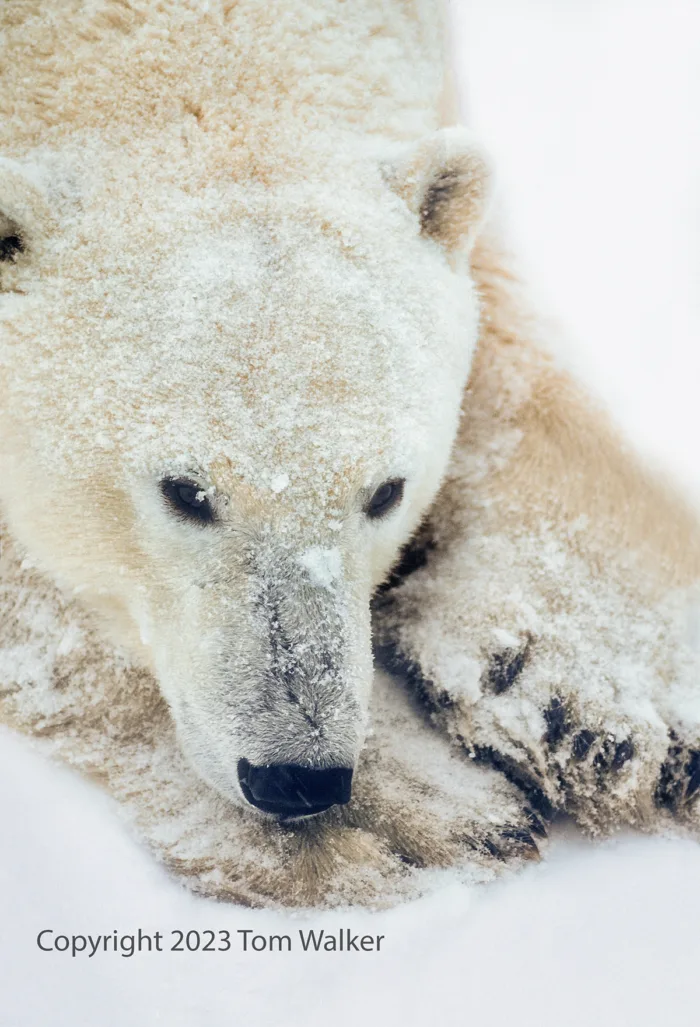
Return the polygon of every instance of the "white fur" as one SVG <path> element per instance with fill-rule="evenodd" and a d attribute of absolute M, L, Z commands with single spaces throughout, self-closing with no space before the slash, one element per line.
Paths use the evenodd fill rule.
<path fill-rule="evenodd" d="M 281 22 L 260 4 L 84 3 L 74 50 L 67 45 L 76 18 L 69 4 L 57 0 L 46 8 L 8 9 L 8 33 L 26 44 L 4 78 L 22 116 L 0 132 L 0 144 L 19 159 L 0 168 L 0 207 L 27 238 L 26 254 L 2 267 L 0 412 L 2 511 L 11 531 L 45 572 L 101 615 L 110 637 L 155 673 L 174 715 L 184 749 L 207 782 L 238 800 L 237 761 L 353 765 L 363 742 L 371 681 L 369 599 L 433 500 L 447 464 L 477 333 L 478 303 L 457 244 L 471 242 L 483 213 L 487 178 L 483 160 L 465 132 L 439 133 L 436 103 L 443 83 L 438 20 L 431 5 L 332 4 L 301 0 L 286 4 Z M 160 480 L 185 475 L 210 496 L 217 524 L 183 523 L 162 499 Z M 53 51 L 56 88 L 72 96 L 60 109 L 22 84 L 41 76 L 28 53 Z M 404 503 L 383 520 L 369 522 L 362 507 L 382 481 L 406 478 Z M 453 176 L 454 212 L 442 205 L 438 225 L 421 224 L 431 184 L 448 166 Z M 383 94 L 381 118 L 368 101 L 352 99 L 377 90 Z M 40 167 L 48 189 L 42 196 L 26 161 Z M 100 69 L 86 94 L 85 62 Z M 48 144 L 36 126 L 54 125 Z M 385 80 L 387 59 L 394 69 L 389 93 Z M 312 61 L 319 77 L 298 75 Z M 333 553 L 325 562 L 307 554 Z"/>

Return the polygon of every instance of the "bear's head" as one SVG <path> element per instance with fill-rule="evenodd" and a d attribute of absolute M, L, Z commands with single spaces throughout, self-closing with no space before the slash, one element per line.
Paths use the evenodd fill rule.
<path fill-rule="evenodd" d="M 349 797 L 350 779 L 365 733 L 372 672 L 370 600 L 435 497 L 447 465 L 477 334 L 478 304 L 468 273 L 468 253 L 483 216 L 489 175 L 481 154 L 465 131 L 451 128 L 380 160 L 374 154 L 342 165 L 337 176 L 234 180 L 188 151 L 177 168 L 144 145 L 52 157 L 0 162 L 0 416 L 3 515 L 36 564 L 100 615 L 112 639 L 154 672 L 172 711 L 183 748 L 202 777 L 231 800 L 285 817 L 315 813 Z"/>

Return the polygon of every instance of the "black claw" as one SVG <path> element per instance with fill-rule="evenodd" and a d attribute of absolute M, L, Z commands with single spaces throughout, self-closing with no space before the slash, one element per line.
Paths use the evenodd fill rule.
<path fill-rule="evenodd" d="M 673 813 L 677 811 L 681 803 L 683 791 L 681 783 L 673 778 L 666 769 L 662 768 L 654 795 L 654 799 L 657 806 L 662 807 Z"/>
<path fill-rule="evenodd" d="M 580 761 L 584 760 L 587 756 L 596 737 L 595 733 L 585 728 L 574 738 L 572 746 L 572 751 L 574 758 Z"/>
<path fill-rule="evenodd" d="M 494 842 L 489 839 L 484 839 L 483 844 L 484 848 L 489 852 L 489 854 L 500 860 L 503 860 L 503 855 L 502 851 Z"/>
<path fill-rule="evenodd" d="M 527 644 L 521 651 L 509 650 L 492 655 L 483 682 L 484 687 L 496 695 L 501 695 L 513 685 L 523 670 L 529 658 L 532 639 L 528 638 Z"/>
<path fill-rule="evenodd" d="M 686 770 L 688 775 L 688 783 L 686 789 L 686 799 L 690 799 L 697 791 L 700 786 L 700 751 L 696 750 L 691 750 L 689 759 Z"/>
<path fill-rule="evenodd" d="M 410 867 L 417 868 L 423 868 L 425 864 L 416 858 L 403 853 L 395 853 L 400 862 Z"/>
<path fill-rule="evenodd" d="M 599 751 L 592 762 L 599 775 L 607 773 L 612 768 L 616 748 L 614 739 L 607 737 L 603 742 Z"/>
<path fill-rule="evenodd" d="M 547 835 L 546 827 L 542 819 L 532 810 L 526 810 L 526 817 L 532 833 L 541 838 L 545 838 Z"/>
<path fill-rule="evenodd" d="M 569 721 L 566 708 L 560 697 L 555 696 L 543 713 L 547 728 L 542 740 L 551 747 L 556 746 L 564 737 L 571 730 L 572 726 Z"/>
<path fill-rule="evenodd" d="M 661 767 L 654 797 L 656 805 L 666 809 L 672 813 L 676 813 L 681 804 L 686 790 L 683 779 L 683 747 L 679 744 L 678 737 L 674 731 L 670 731 L 669 736 L 673 744 L 668 749 L 666 759 Z"/>
<path fill-rule="evenodd" d="M 633 742 L 629 739 L 625 739 L 616 746 L 615 752 L 612 761 L 612 770 L 618 770 L 627 762 L 631 759 L 634 754 L 634 747 Z"/>
<path fill-rule="evenodd" d="M 537 850 L 537 844 L 529 831 L 519 828 L 504 829 L 501 833 L 501 837 L 507 839 L 516 841 L 532 849 Z"/>
<path fill-rule="evenodd" d="M 551 802 L 547 797 L 536 778 L 526 770 L 518 765 L 511 757 L 499 752 L 490 746 L 474 746 L 473 753 L 478 762 L 486 763 L 503 773 L 506 778 L 521 789 L 536 812 L 546 820 L 551 820 L 555 811 Z"/>

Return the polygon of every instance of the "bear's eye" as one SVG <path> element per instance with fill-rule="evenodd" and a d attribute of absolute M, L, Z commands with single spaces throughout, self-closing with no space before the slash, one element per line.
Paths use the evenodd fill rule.
<path fill-rule="evenodd" d="M 364 509 L 367 516 L 371 519 L 380 519 L 396 507 L 402 500 L 404 491 L 405 479 L 393 479 L 382 484 L 374 493 Z"/>
<path fill-rule="evenodd" d="M 166 478 L 160 482 L 161 491 L 169 504 L 177 513 L 190 520 L 194 520 L 203 523 L 211 523 L 214 519 L 213 510 L 204 490 L 197 483 L 187 479 Z"/>

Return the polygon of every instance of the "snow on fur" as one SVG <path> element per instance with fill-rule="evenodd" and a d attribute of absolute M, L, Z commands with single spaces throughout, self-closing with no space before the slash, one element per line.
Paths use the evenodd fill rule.
<path fill-rule="evenodd" d="M 1 466 L 9 484 L 1 503 L 8 530 L 52 579 L 102 616 L 108 634 L 155 675 L 176 721 L 181 744 L 205 780 L 234 802 L 244 802 L 236 771 L 242 758 L 254 765 L 354 766 L 366 728 L 372 676 L 369 601 L 436 493 L 449 456 L 478 329 L 478 307 L 465 256 L 484 214 L 490 175 L 467 130 L 441 127 L 444 80 L 440 10 L 432 3 L 295 0 L 279 15 L 258 2 L 199 4 L 56 0 L 50 4 L 3 4 L 5 58 L 1 64 L 0 210 L 21 244 L 0 266 L 2 346 Z M 364 511 L 375 490 L 394 478 L 407 480 L 405 500 L 391 517 L 371 523 Z M 207 526 L 186 518 L 166 484 L 180 481 L 211 510 Z M 308 562 L 308 553 L 336 555 Z"/>
<path fill-rule="evenodd" d="M 104 644 L 77 603 L 69 602 L 18 558 L 11 543 L 3 536 L 0 569 L 0 714 L 6 723 L 33 736 L 44 752 L 69 763 L 109 790 L 121 804 L 125 820 L 161 861 L 196 892 L 248 905 L 289 906 L 364 904 L 380 908 L 432 889 L 441 882 L 440 869 L 449 867 L 466 882 L 489 880 L 499 869 L 489 849 L 490 838 L 510 829 L 521 817 L 522 799 L 497 773 L 471 765 L 438 735 L 396 682 L 380 673 L 374 686 L 372 730 L 359 767 L 351 805 L 319 820 L 285 827 L 260 819 L 227 802 L 199 779 L 182 755 L 171 718 L 153 678 Z"/>
<path fill-rule="evenodd" d="M 518 289 L 486 249 L 477 256 L 477 276 L 487 303 L 481 344 L 465 399 L 464 415 L 451 466 L 423 534 L 425 564 L 382 598 L 377 617 L 377 633 L 389 650 L 392 666 L 408 668 L 439 724 L 471 754 L 499 767 L 523 788 L 544 819 L 563 809 L 596 834 L 627 824 L 651 829 L 667 823 L 668 812 L 690 820 L 700 782 L 700 651 L 696 629 L 700 595 L 700 534 L 697 516 L 672 489 L 639 466 L 603 413 L 547 356 Z"/>
<path fill-rule="evenodd" d="M 546 357 L 490 242 L 468 255 L 484 213 L 489 174 L 476 146 L 458 129 L 446 130 L 440 18 L 434 3 L 293 1 L 282 6 L 140 0 L 6 0 L 2 10 L 5 54 L 0 62 L 0 224 L 5 242 L 0 270 L 3 514 L 2 717 L 67 761 L 106 782 L 141 838 L 197 891 L 255 904 L 386 903 L 429 887 L 442 866 L 479 880 L 536 852 L 550 815 L 563 808 L 596 832 L 627 822 L 657 829 L 673 814 L 690 820 L 700 780 L 696 627 L 700 547 L 696 517 L 634 463 L 602 415 Z M 329 766 L 357 761 L 353 802 L 306 824 L 281 825 L 251 816 L 234 781 L 237 759 Z M 405 673 L 415 697 L 382 676 L 372 685 L 369 599 L 418 528 L 414 549 L 375 604 L 375 636 L 392 668 Z M 162 483 L 182 476 L 211 504 L 211 525 L 190 523 L 165 503 Z M 372 525 L 363 513 L 375 488 L 398 477 L 406 481 L 404 500 L 392 515 Z"/>

